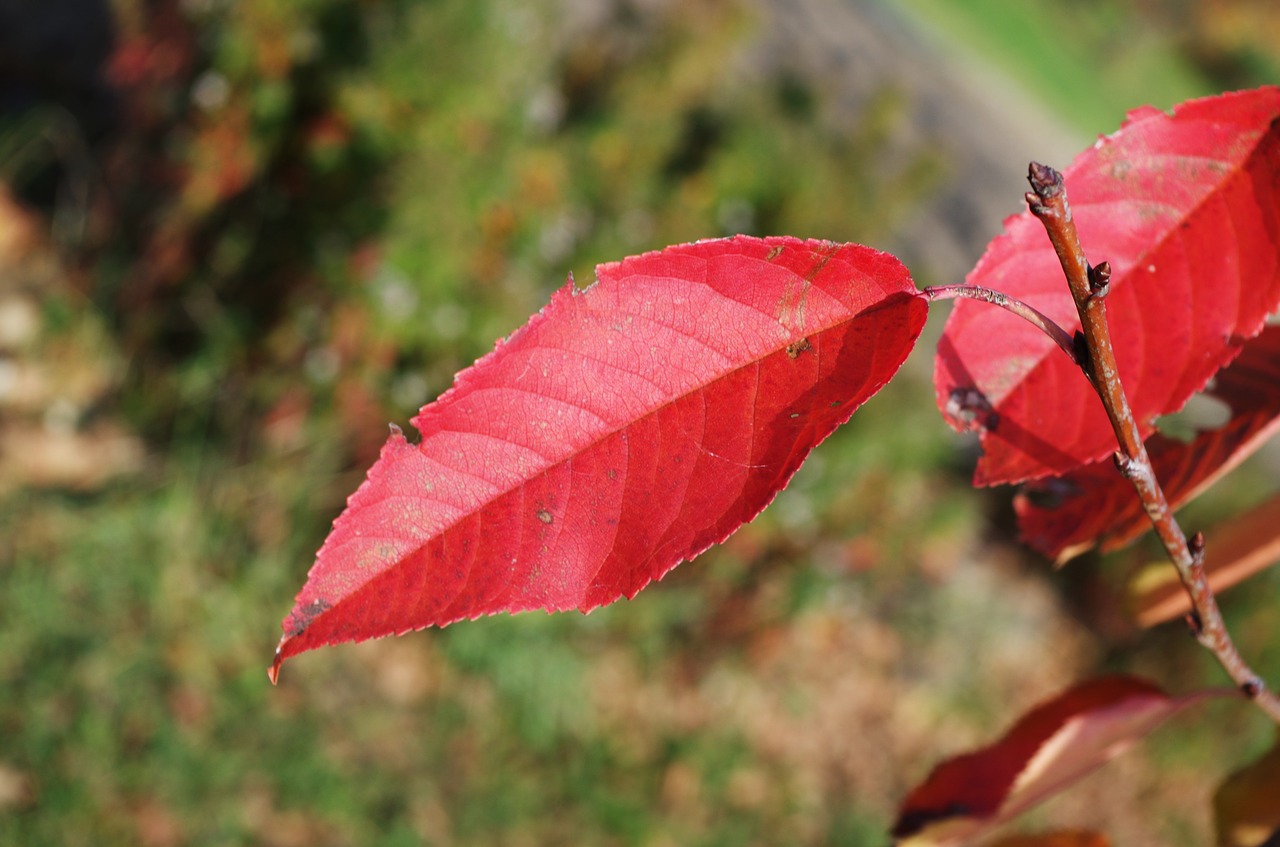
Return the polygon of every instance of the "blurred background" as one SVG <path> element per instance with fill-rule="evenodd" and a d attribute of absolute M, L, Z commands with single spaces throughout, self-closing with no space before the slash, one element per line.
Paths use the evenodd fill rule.
<path fill-rule="evenodd" d="M 388 433 L 548 300 L 568 272 L 588 282 L 596 264 L 673 243 L 740 232 L 860 241 L 899 253 L 922 285 L 959 282 L 1007 215 L 1019 211 L 1029 159 L 1061 166 L 1129 110 L 1280 79 L 1280 8 L 1268 0 L 865 0 L 57 0 L 0 0 L 0 844 L 597 845 L 883 844 L 900 798 L 938 759 L 993 738 L 1024 708 L 1101 669 L 1143 672 L 1177 691 L 1224 680 L 1178 624 L 1139 632 L 1123 607 L 1125 579 L 1151 549 L 1083 559 L 1058 572 L 1014 543 L 1008 491 L 971 491 L 973 444 L 949 433 L 932 405 L 931 346 L 947 310 L 941 307 L 902 377 L 828 441 L 760 520 L 632 601 L 584 615 L 501 617 L 297 658 L 272 690 L 265 675 L 285 615 L 328 528 Z M 1023 823 L 1100 827 L 1121 844 L 1207 844 L 1213 786 L 1270 740 L 1262 715 L 1232 703 L 1196 711 Z M 1280 679 L 1275 571 L 1225 606 L 1242 651 L 1272 680 Z M 1265 468 L 1247 467 L 1196 514 L 1211 521 L 1275 485 Z"/>

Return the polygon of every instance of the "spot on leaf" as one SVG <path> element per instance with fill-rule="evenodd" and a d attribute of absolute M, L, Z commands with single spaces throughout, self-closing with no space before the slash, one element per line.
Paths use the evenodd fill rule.
<path fill-rule="evenodd" d="M 787 354 L 791 359 L 795 359 L 803 352 L 812 350 L 812 345 L 808 338 L 802 338 L 797 342 L 787 345 L 786 350 Z"/>

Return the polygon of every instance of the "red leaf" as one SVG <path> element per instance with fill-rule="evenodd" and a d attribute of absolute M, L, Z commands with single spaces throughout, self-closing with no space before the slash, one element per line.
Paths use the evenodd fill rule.
<path fill-rule="evenodd" d="M 1144 439 L 1158 416 L 1176 411 L 1259 330 L 1280 299 L 1280 88 L 1269 87 L 1183 103 L 1171 116 L 1147 107 L 1131 113 L 1121 130 L 1080 154 L 1064 174 L 1073 213 L 1085 251 L 1093 262 L 1109 261 L 1113 270 L 1107 306 L 1119 370 Z M 939 405 L 954 428 L 969 428 L 963 407 L 981 407 L 983 455 L 976 469 L 975 484 L 990 485 L 1063 474 L 1109 455 L 1115 448 L 1114 437 L 1095 395 L 1078 368 L 1039 331 L 983 304 L 959 301 L 947 323 L 936 362 L 935 383 Z M 1010 218 L 968 278 L 968 283 L 997 289 L 1030 303 L 1069 330 L 1080 326 L 1058 263 L 1041 225 L 1028 211 Z"/>
<path fill-rule="evenodd" d="M 459 376 L 453 387 L 413 419 L 422 441 L 412 445 L 396 430 L 321 549 L 284 628 L 272 675 L 286 657 L 323 645 L 400 633 L 501 611 L 590 609 L 634 594 L 680 562 L 719 542 L 761 511 L 792 476 L 809 452 L 889 380 L 912 349 L 928 309 L 899 261 L 867 247 L 783 238 L 737 238 L 674 247 L 597 268 L 599 282 L 582 293 L 567 284 L 528 324 Z"/>
<path fill-rule="evenodd" d="M 1209 696 L 1239 693 L 1234 691 L 1205 691 L 1174 699 L 1152 684 L 1133 677 L 1113 676 L 1093 679 L 1080 684 L 1025 714 L 1001 740 L 986 748 L 942 762 L 905 799 L 892 833 L 897 838 L 912 838 L 911 844 L 934 845 L 962 844 L 1007 821 L 1072 784 L 1124 750 L 1176 712 Z"/>
<path fill-rule="evenodd" d="M 1193 499 L 1263 445 L 1280 427 L 1280 326 L 1271 326 L 1249 342 L 1240 357 L 1220 372 L 1208 393 L 1230 406 L 1233 418 L 1220 428 L 1199 433 L 1189 444 L 1155 434 L 1146 443 L 1157 475 L 1172 506 L 1176 509 Z M 1028 484 L 1015 500 L 1022 536 L 1030 546 L 1062 562 L 1098 543 L 1104 552 L 1121 547 L 1152 527 L 1131 484 L 1118 473 L 1112 461 L 1102 461 L 1055 479 Z"/>

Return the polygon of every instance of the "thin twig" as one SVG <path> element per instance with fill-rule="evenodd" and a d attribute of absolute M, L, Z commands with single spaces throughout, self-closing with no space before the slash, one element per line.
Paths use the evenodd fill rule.
<path fill-rule="evenodd" d="M 1236 648 L 1226 628 L 1203 568 L 1204 538 L 1199 533 L 1189 542 L 1176 520 L 1157 478 L 1120 382 L 1106 317 L 1105 298 L 1109 291 L 1110 269 L 1106 262 L 1092 268 L 1086 261 L 1069 208 L 1062 175 L 1049 167 L 1032 162 L 1028 177 L 1033 190 L 1025 196 L 1031 211 L 1044 225 L 1066 276 L 1081 322 L 1086 361 L 1081 364 L 1101 399 L 1120 446 L 1115 458 L 1118 469 L 1133 485 L 1190 598 L 1193 609 L 1187 620 L 1199 642 L 1212 652 L 1237 686 L 1276 722 L 1280 724 L 1280 699 L 1247 664 Z"/>
<path fill-rule="evenodd" d="M 1042 331 L 1070 357 L 1079 364 L 1078 354 L 1072 336 L 1053 320 L 1029 305 L 1000 291 L 979 286 L 959 285 L 926 287 L 921 292 L 930 302 L 949 299 L 972 299 L 986 302 L 1004 309 L 1018 316 Z"/>

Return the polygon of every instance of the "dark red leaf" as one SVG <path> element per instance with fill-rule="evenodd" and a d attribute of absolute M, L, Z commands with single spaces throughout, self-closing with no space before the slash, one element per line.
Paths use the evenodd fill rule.
<path fill-rule="evenodd" d="M 1156 434 L 1146 442 L 1157 477 L 1174 509 L 1190 501 L 1263 445 L 1280 427 L 1280 326 L 1271 326 L 1247 343 L 1241 356 L 1220 372 L 1208 394 L 1226 402 L 1233 416 L 1223 427 L 1199 433 L 1189 444 Z M 1119 474 L 1111 461 L 1102 461 L 1060 477 L 1028 484 L 1015 500 L 1022 536 L 1030 546 L 1062 562 L 1098 543 L 1103 551 L 1116 550 L 1152 527 L 1130 483 Z"/>
<path fill-rule="evenodd" d="M 1108 260 L 1113 270 L 1107 306 L 1119 370 L 1144 438 L 1152 431 L 1154 418 L 1178 410 L 1220 368 L 1232 360 L 1280 303 L 1280 88 L 1269 87 L 1184 103 L 1170 116 L 1149 107 L 1132 112 L 1120 131 L 1083 152 L 1064 173 L 1070 204 L 1086 254 L 1095 263 Z M 983 303 L 957 302 L 939 344 L 935 378 L 938 404 L 954 427 L 970 428 L 964 406 L 984 405 L 981 457 L 974 483 L 987 485 L 1060 475 L 1105 457 L 1116 448 L 1112 431 L 1092 390 L 1076 366 L 1040 332 Z M 968 283 L 997 289 L 1031 304 L 1069 330 L 1080 326 L 1058 263 L 1041 224 L 1026 211 L 1010 219 L 968 278 Z"/>
<path fill-rule="evenodd" d="M 1118 754 L 1176 712 L 1211 695 L 1239 695 L 1234 691 L 1204 691 L 1174 699 L 1152 684 L 1133 677 L 1111 676 L 1086 681 L 1026 713 L 1001 740 L 986 748 L 942 762 L 904 801 L 892 834 L 900 838 L 912 838 L 912 844 L 945 845 L 966 843 L 1071 785 Z"/>
<path fill-rule="evenodd" d="M 272 674 L 288 656 L 323 645 L 382 636 L 502 611 L 589 609 L 632 595 L 680 562 L 721 541 L 769 504 L 813 448 L 886 383 L 907 356 L 922 327 L 927 307 L 900 261 L 870 248 L 784 238 L 737 238 L 674 247 L 598 268 L 599 282 L 581 293 L 568 284 L 524 327 L 456 379 L 455 385 L 413 419 L 422 441 L 413 445 L 396 430 L 320 551 L 284 628 Z"/>

